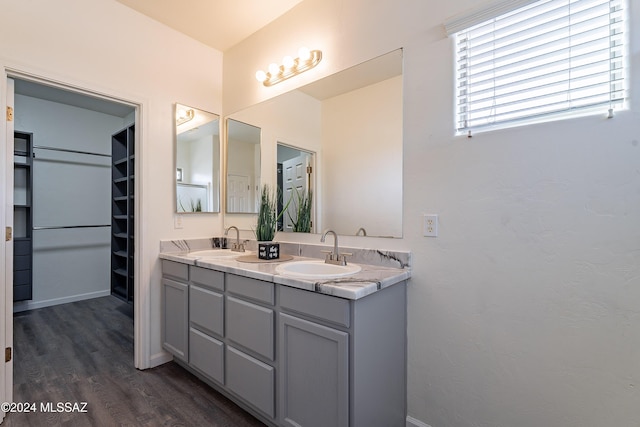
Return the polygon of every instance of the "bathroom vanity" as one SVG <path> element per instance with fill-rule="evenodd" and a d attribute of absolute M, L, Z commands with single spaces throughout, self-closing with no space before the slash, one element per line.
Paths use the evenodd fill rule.
<path fill-rule="evenodd" d="M 275 270 L 280 263 L 252 263 L 239 261 L 234 257 L 199 257 L 193 252 L 163 252 L 160 257 L 162 261 L 163 347 L 174 355 L 176 361 L 267 424 L 277 426 L 404 426 L 406 421 L 406 281 L 410 276 L 408 262 L 401 268 L 363 264 L 360 272 L 347 277 L 319 280 L 284 276 Z M 377 251 L 372 258 L 383 260 L 387 255 Z M 398 265 L 397 256 L 393 255 L 387 261 Z M 295 262 L 309 257 L 294 256 Z M 294 253 L 304 252 L 295 247 Z"/>

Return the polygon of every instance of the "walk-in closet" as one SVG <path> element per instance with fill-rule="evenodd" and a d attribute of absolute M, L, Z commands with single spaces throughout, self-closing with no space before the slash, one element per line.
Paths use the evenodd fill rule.
<path fill-rule="evenodd" d="M 134 272 L 133 267 L 133 229 L 135 198 L 135 108 L 131 106 L 35 82 L 15 80 L 14 163 L 14 313 L 77 301 L 113 295 L 129 303 L 133 301 Z"/>

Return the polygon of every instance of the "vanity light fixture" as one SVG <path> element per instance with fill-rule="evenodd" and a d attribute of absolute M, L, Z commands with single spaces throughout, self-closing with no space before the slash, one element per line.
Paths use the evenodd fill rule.
<path fill-rule="evenodd" d="M 176 116 L 176 125 L 180 125 L 185 123 L 191 120 L 195 117 L 195 113 L 193 109 L 191 109 L 185 110 L 181 109 L 177 111 Z"/>
<path fill-rule="evenodd" d="M 322 60 L 322 52 L 319 50 L 310 50 L 303 47 L 298 50 L 298 57 L 294 59 L 290 56 L 285 56 L 282 61 L 282 66 L 275 63 L 270 64 L 267 72 L 262 70 L 258 70 L 255 75 L 257 80 L 267 87 L 274 85 L 315 67 Z"/>

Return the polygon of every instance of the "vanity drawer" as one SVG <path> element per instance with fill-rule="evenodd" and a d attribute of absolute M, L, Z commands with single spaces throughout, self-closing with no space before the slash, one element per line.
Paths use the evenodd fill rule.
<path fill-rule="evenodd" d="M 195 329 L 190 328 L 189 341 L 189 353 L 190 357 L 189 364 L 205 374 L 212 379 L 224 385 L 224 344 L 221 342 Z"/>
<path fill-rule="evenodd" d="M 227 274 L 227 291 L 241 296 L 272 305 L 275 303 L 274 290 L 274 284 L 269 282 L 231 274 Z"/>
<path fill-rule="evenodd" d="M 225 319 L 226 323 L 226 337 L 234 342 L 267 358 L 274 361 L 274 351 L 275 319 L 273 310 L 245 301 L 233 297 L 227 296 L 226 301 Z"/>
<path fill-rule="evenodd" d="M 230 346 L 226 346 L 226 386 L 233 392 L 272 418 L 275 416 L 275 368 L 264 363 Z"/>
<path fill-rule="evenodd" d="M 189 295 L 189 317 L 191 325 L 203 330 L 214 333 L 222 337 L 224 333 L 224 295 L 205 288 L 200 287 L 196 285 L 191 285 Z"/>
<path fill-rule="evenodd" d="M 190 272 L 191 282 L 196 283 L 203 286 L 215 289 L 220 291 L 224 291 L 224 273 L 217 271 L 195 266 L 190 266 Z"/>
<path fill-rule="evenodd" d="M 350 301 L 340 298 L 316 293 L 285 286 L 278 286 L 280 306 L 286 310 L 291 311 L 327 321 L 346 327 L 350 327 Z"/>
<path fill-rule="evenodd" d="M 162 260 L 162 275 L 168 276 L 186 281 L 188 281 L 189 273 L 189 265 L 167 260 Z"/>

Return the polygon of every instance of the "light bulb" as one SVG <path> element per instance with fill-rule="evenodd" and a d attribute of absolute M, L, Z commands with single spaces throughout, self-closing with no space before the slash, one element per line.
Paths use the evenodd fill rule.
<path fill-rule="evenodd" d="M 294 65 L 294 59 L 290 56 L 285 56 L 282 61 L 283 66 L 287 69 L 289 69 L 293 67 Z"/>
<path fill-rule="evenodd" d="M 280 71 L 280 67 L 275 63 L 271 63 L 268 67 L 268 69 L 271 75 L 273 76 L 278 75 Z"/>
<path fill-rule="evenodd" d="M 256 79 L 260 82 L 264 82 L 267 78 L 267 74 L 262 70 L 258 70 L 255 75 Z"/>
<path fill-rule="evenodd" d="M 301 47 L 298 52 L 299 59 L 304 62 L 304 61 L 308 61 L 311 57 L 311 53 L 309 49 L 305 47 Z"/>

